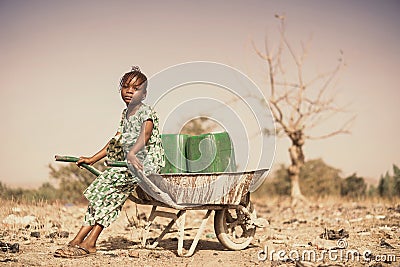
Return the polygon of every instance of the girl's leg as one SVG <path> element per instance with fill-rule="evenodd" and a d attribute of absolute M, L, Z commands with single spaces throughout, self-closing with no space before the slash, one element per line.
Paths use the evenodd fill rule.
<path fill-rule="evenodd" d="M 79 245 L 80 246 L 85 248 L 90 252 L 95 252 L 96 250 L 96 243 L 99 236 L 103 230 L 104 228 L 105 227 L 97 223 L 96 224 L 93 228 L 89 234 Z"/>
<path fill-rule="evenodd" d="M 82 226 L 74 238 L 74 239 L 69 242 L 69 245 L 73 245 L 72 246 L 81 244 L 82 242 L 93 228 L 95 227 L 93 226 Z"/>
<path fill-rule="evenodd" d="M 81 228 L 73 239 L 69 242 L 67 247 L 60 248 L 55 251 L 54 253 L 55 255 L 68 254 L 68 252 L 67 252 L 70 248 L 80 244 L 86 237 L 90 231 L 95 227 L 93 226 L 82 226 Z"/>
<path fill-rule="evenodd" d="M 79 243 L 75 244 L 75 243 L 70 245 L 76 245 L 65 250 L 61 253 L 63 257 L 67 257 L 81 255 L 86 255 L 89 253 L 95 253 L 96 251 L 96 243 L 99 236 L 104 228 L 102 225 L 95 223 L 97 224 L 93 226 L 89 226 L 92 228 L 90 232 L 84 240 L 83 240 Z M 76 239 L 77 240 L 81 238 L 84 234 L 84 232 L 88 229 L 82 229 L 86 227 L 84 225 L 79 232 L 82 232 L 80 237 L 78 238 L 74 238 L 74 240 Z M 80 234 L 78 233 L 77 237 Z"/>
<path fill-rule="evenodd" d="M 79 246 L 65 252 L 65 254 L 74 255 L 79 250 L 87 253 L 87 251 L 92 252 L 96 252 L 96 242 L 103 229 L 108 226 L 118 217 L 119 213 L 129 194 L 136 186 L 132 186 L 132 180 L 127 178 L 124 171 L 121 173 L 119 169 L 112 169 L 112 168 L 105 171 L 85 190 L 84 195 L 90 202 L 84 219 L 86 224 L 95 225 L 88 227 L 83 226 L 73 241 L 78 243 L 72 243 L 70 244 Z M 119 185 L 115 186 L 117 182 Z"/>

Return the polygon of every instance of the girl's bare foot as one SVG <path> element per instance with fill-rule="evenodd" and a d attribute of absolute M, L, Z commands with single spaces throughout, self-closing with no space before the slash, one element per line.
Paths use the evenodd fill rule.
<path fill-rule="evenodd" d="M 97 252 L 95 251 L 90 251 L 87 249 L 81 246 L 77 245 L 73 246 L 68 248 L 68 249 L 63 251 L 60 255 L 60 257 L 67 258 L 79 258 L 84 257 L 95 254 Z"/>
<path fill-rule="evenodd" d="M 61 248 L 55 250 L 54 255 L 55 256 L 60 256 L 66 251 L 72 247 L 77 246 L 75 245 L 79 245 L 80 242 L 78 242 L 73 240 L 69 242 L 67 242 L 69 243 Z"/>

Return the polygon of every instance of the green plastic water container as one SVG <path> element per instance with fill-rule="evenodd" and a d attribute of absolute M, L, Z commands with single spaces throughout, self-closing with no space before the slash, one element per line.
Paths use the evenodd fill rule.
<path fill-rule="evenodd" d="M 233 145 L 228 133 L 226 132 L 219 133 L 211 133 L 195 136 L 191 136 L 187 139 L 186 146 L 187 167 L 187 171 L 192 173 L 219 172 L 232 172 L 236 171 L 236 165 Z"/>
<path fill-rule="evenodd" d="M 189 135 L 181 134 L 162 134 L 161 137 L 163 145 L 165 152 L 165 167 L 161 171 L 161 173 L 183 173 L 187 172 L 186 157 L 185 158 L 186 143 Z"/>

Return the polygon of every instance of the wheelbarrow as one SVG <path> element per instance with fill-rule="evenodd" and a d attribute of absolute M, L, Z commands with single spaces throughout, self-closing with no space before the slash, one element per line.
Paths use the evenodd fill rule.
<path fill-rule="evenodd" d="M 226 248 L 230 250 L 241 250 L 247 248 L 253 240 L 257 228 L 267 226 L 267 221 L 261 218 L 257 218 L 254 207 L 250 200 L 250 195 L 249 188 L 254 182 L 267 174 L 268 169 L 260 169 L 255 171 L 208 173 L 181 173 L 161 174 L 156 178 L 160 181 L 159 176 L 170 184 L 172 189 L 175 186 L 179 188 L 192 188 L 199 184 L 211 184 L 219 179 L 232 180 L 238 181 L 231 184 L 227 193 L 217 199 L 213 199 L 200 204 L 198 199 L 189 205 L 182 205 L 169 202 L 167 203 L 154 197 L 154 194 L 149 194 L 139 186 L 128 198 L 135 203 L 143 205 L 151 205 L 152 209 L 145 227 L 141 245 L 147 248 L 155 248 L 169 231 L 175 223 L 178 228 L 178 234 L 177 255 L 189 257 L 193 255 L 211 214 L 214 210 L 214 228 L 216 236 L 220 243 Z M 207 210 L 188 251 L 185 254 L 183 250 L 186 212 L 189 210 Z M 157 217 L 163 217 L 171 219 L 159 236 L 153 242 L 149 242 L 148 237 L 151 226 Z M 79 158 L 70 156 L 55 156 L 55 161 L 72 162 L 77 162 Z M 106 161 L 105 164 L 110 167 L 127 167 L 126 161 Z M 92 166 L 83 163 L 81 166 L 97 176 L 101 175 L 101 172 Z M 182 190 L 170 190 L 174 192 L 168 192 L 173 198 L 175 194 L 180 194 Z M 158 207 L 168 208 L 169 211 L 157 210 Z M 142 178 L 147 179 L 146 175 Z"/>

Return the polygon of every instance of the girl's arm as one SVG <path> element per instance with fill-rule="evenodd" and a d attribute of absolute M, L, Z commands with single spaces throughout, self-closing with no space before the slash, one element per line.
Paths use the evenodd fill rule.
<path fill-rule="evenodd" d="M 83 157 L 82 155 L 76 163 L 78 166 L 84 163 L 90 165 L 92 165 L 103 158 L 107 155 L 107 149 L 109 145 L 110 141 L 101 149 L 101 150 L 91 157 Z M 121 133 L 117 132 L 116 135 L 120 134 Z"/>
<path fill-rule="evenodd" d="M 127 155 L 127 161 L 136 169 L 143 171 L 143 165 L 136 156 L 136 155 L 139 151 L 143 149 L 148 142 L 151 136 L 153 128 L 153 121 L 151 120 L 147 120 L 142 124 L 141 131 L 135 143 Z"/>

